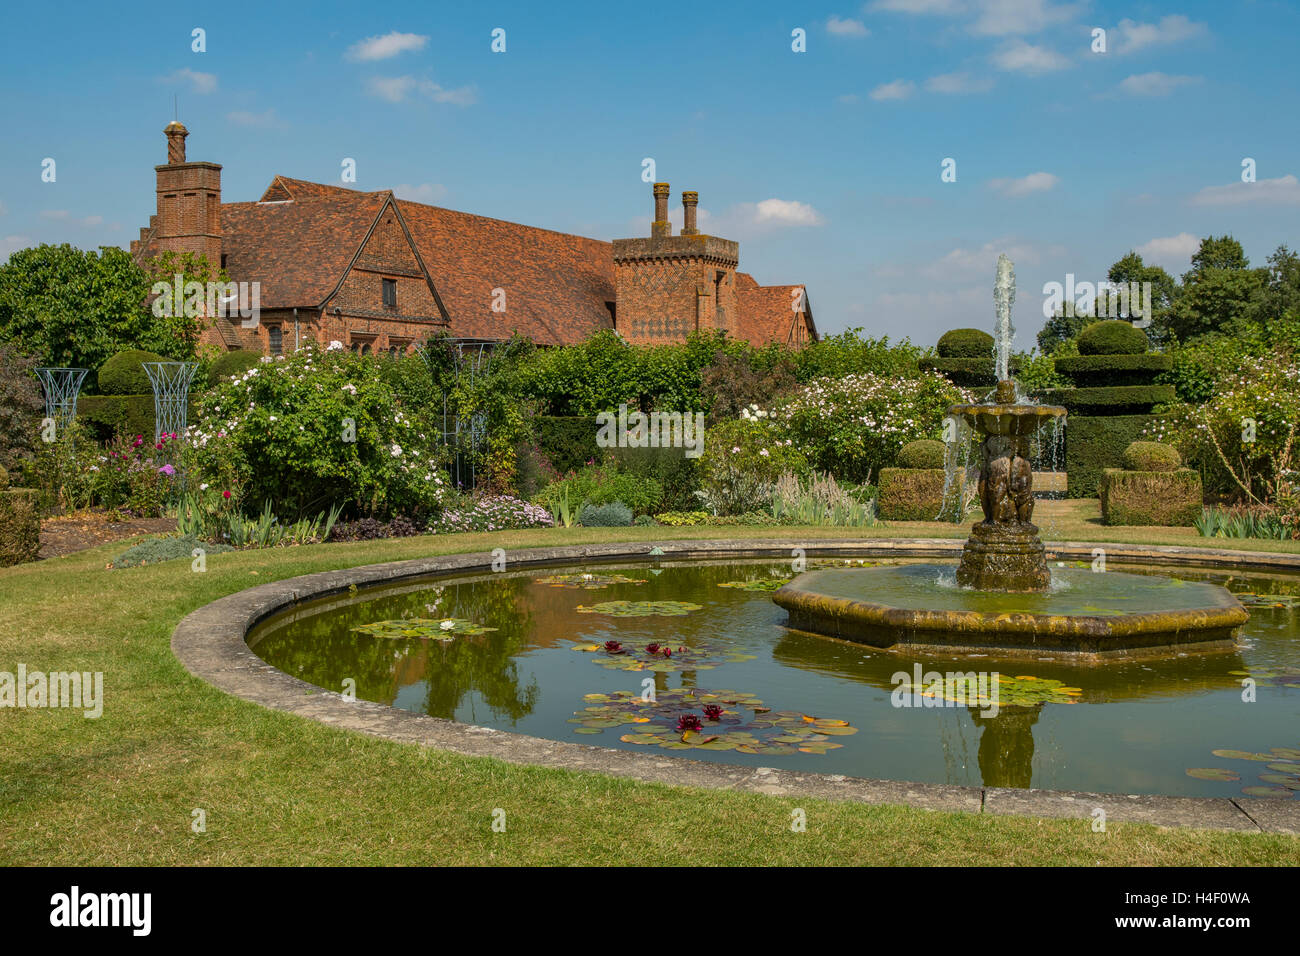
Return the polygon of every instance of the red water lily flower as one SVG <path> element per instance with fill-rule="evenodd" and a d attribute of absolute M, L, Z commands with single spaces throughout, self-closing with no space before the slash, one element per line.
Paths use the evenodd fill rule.
<path fill-rule="evenodd" d="M 613 640 L 605 641 L 604 648 L 608 653 L 615 654 L 623 652 L 621 642 Z"/>
<path fill-rule="evenodd" d="M 704 716 L 711 721 L 717 721 L 721 719 L 722 713 L 722 706 L 715 704 L 708 704 L 703 706 Z"/>
<path fill-rule="evenodd" d="M 646 649 L 649 654 L 654 655 L 658 653 L 660 649 L 660 645 L 657 643 L 652 643 L 647 645 Z"/>
<path fill-rule="evenodd" d="M 680 716 L 677 723 L 677 731 L 682 732 L 692 731 L 699 732 L 702 728 L 702 723 L 698 715 L 688 713 Z"/>

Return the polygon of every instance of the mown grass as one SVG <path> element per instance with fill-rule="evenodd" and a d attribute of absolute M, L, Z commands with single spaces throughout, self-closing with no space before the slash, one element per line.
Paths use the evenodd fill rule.
<path fill-rule="evenodd" d="M 104 568 L 124 543 L 0 572 L 0 670 L 87 670 L 105 673 L 105 713 L 96 721 L 68 711 L 0 709 L 0 864 L 186 865 L 349 864 L 980 864 L 1177 865 L 1294 863 L 1300 856 L 1300 839 L 1273 835 L 1175 831 L 1115 823 L 1100 835 L 1085 821 L 1045 821 L 782 799 L 753 794 L 697 790 L 462 757 L 342 731 L 231 698 L 187 674 L 170 652 L 169 637 L 180 617 L 215 598 L 265 581 L 321 570 L 442 553 L 616 540 L 770 536 L 771 528 L 578 529 L 407 539 L 209 556 L 207 573 L 193 573 L 187 560 L 122 571 Z M 865 534 L 959 536 L 966 529 L 920 523 L 864 533 L 864 529 L 779 531 L 782 537 L 859 538 Z M 1069 509 L 1071 526 L 1060 537 L 1118 540 L 1117 530 L 1089 524 L 1085 507 Z M 1171 530 L 1147 530 L 1139 539 L 1160 543 L 1195 543 Z M 807 833 L 791 832 L 791 811 L 798 805 L 808 813 Z M 506 810 L 506 833 L 492 832 L 493 809 Z M 206 833 L 190 829 L 194 809 L 206 811 Z"/>

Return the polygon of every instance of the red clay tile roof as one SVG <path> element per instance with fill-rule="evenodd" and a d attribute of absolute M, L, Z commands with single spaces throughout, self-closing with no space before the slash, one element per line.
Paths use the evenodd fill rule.
<path fill-rule="evenodd" d="M 260 304 L 262 308 L 319 307 L 339 284 L 376 217 L 390 197 L 388 192 L 364 193 L 340 189 L 328 202 L 230 203 L 222 204 L 223 248 L 228 273 L 234 281 L 260 281 Z"/>
<path fill-rule="evenodd" d="M 607 304 L 616 301 L 611 243 L 403 200 L 395 201 L 450 318 L 453 336 L 504 339 L 517 331 L 542 344 L 572 344 L 613 325 Z M 237 281 L 260 281 L 262 308 L 317 307 L 335 290 L 391 192 L 364 193 L 353 189 L 276 176 L 259 203 L 226 203 L 221 207 L 228 274 Z M 750 274 L 737 273 L 738 337 L 760 344 L 791 341 L 795 313 L 790 311 L 791 291 L 802 286 L 758 286 Z M 505 289 L 506 312 L 492 312 L 493 289 Z"/>
<path fill-rule="evenodd" d="M 613 324 L 605 302 L 615 302 L 612 252 L 610 243 L 398 199 L 397 204 L 413 236 L 417 249 L 451 318 L 451 330 L 455 336 L 504 339 L 516 330 L 541 344 L 573 344 Z M 505 313 L 491 311 L 495 288 L 505 290 Z"/>

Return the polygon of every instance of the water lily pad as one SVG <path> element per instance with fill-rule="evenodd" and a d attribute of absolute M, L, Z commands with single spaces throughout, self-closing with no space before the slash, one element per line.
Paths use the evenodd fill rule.
<path fill-rule="evenodd" d="M 601 589 L 617 584 L 641 585 L 647 583 L 648 579 L 635 579 L 622 574 L 572 573 L 561 573 L 534 579 L 534 583 L 551 587 L 594 590 Z"/>
<path fill-rule="evenodd" d="M 702 605 L 678 601 L 640 601 L 636 602 L 623 600 L 606 602 L 589 606 L 579 605 L 576 609 L 577 613 L 597 614 L 619 617 L 665 616 L 682 616 L 701 609 Z"/>
<path fill-rule="evenodd" d="M 1198 779 L 1225 782 L 1232 782 L 1240 780 L 1239 775 L 1231 770 L 1216 768 L 1193 768 L 1185 771 L 1188 776 Z"/>
<path fill-rule="evenodd" d="M 1294 795 L 1291 789 L 1280 786 L 1260 786 L 1244 786 L 1241 791 L 1242 793 L 1253 797 L 1291 799 Z"/>
<path fill-rule="evenodd" d="M 1271 748 L 1270 752 L 1278 757 L 1296 760 L 1300 760 L 1300 749 L 1296 748 L 1281 747 L 1277 748 Z"/>
<path fill-rule="evenodd" d="M 724 588 L 733 588 L 747 591 L 768 592 L 775 591 L 793 579 L 791 577 L 780 578 L 760 579 L 748 581 L 731 581 L 719 583 L 718 586 Z"/>
<path fill-rule="evenodd" d="M 1300 777 L 1286 774 L 1268 773 L 1258 775 L 1258 779 L 1266 783 L 1281 786 L 1291 790 L 1300 791 Z"/>
<path fill-rule="evenodd" d="M 1275 759 L 1274 757 L 1268 754 L 1261 754 L 1238 750 L 1219 749 L 1211 751 L 1213 755 L 1223 758 L 1232 759 L 1240 759 L 1265 762 Z"/>
<path fill-rule="evenodd" d="M 353 631 L 376 637 L 394 639 L 428 639 L 449 641 L 461 636 L 476 636 L 498 629 L 477 624 L 463 618 L 410 618 L 408 619 L 379 621 L 351 628 Z"/>

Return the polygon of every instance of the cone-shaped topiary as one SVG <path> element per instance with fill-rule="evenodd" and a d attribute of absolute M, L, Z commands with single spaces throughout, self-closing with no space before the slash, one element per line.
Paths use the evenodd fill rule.
<path fill-rule="evenodd" d="M 1078 351 L 1082 355 L 1122 354 L 1144 354 L 1148 348 L 1148 338 L 1144 331 L 1123 320 L 1114 319 L 1101 321 L 1090 324 L 1081 332 L 1077 340 Z"/>
<path fill-rule="evenodd" d="M 142 363 L 169 361 L 164 357 L 144 350 L 126 350 L 109 358 L 98 371 L 98 380 L 100 391 L 107 395 L 132 395 L 151 394 L 152 387 Z"/>
<path fill-rule="evenodd" d="M 1128 470 L 1150 472 L 1174 472 L 1182 465 L 1180 453 L 1172 446 L 1160 442 L 1135 441 L 1128 445 L 1123 454 L 1124 467 Z"/>
<path fill-rule="evenodd" d="M 239 375 L 258 364 L 262 357 L 259 352 L 251 350 L 237 350 L 224 353 L 216 357 L 210 365 L 208 374 L 209 384 L 215 386 L 225 379 Z"/>
<path fill-rule="evenodd" d="M 936 348 L 939 356 L 945 358 L 992 358 L 994 342 L 993 336 L 981 329 L 952 329 L 939 338 Z"/>
<path fill-rule="evenodd" d="M 898 467 L 904 468 L 927 469 L 943 469 L 945 464 L 945 447 L 942 442 L 931 439 L 923 439 L 905 443 L 900 450 L 897 459 Z"/>

